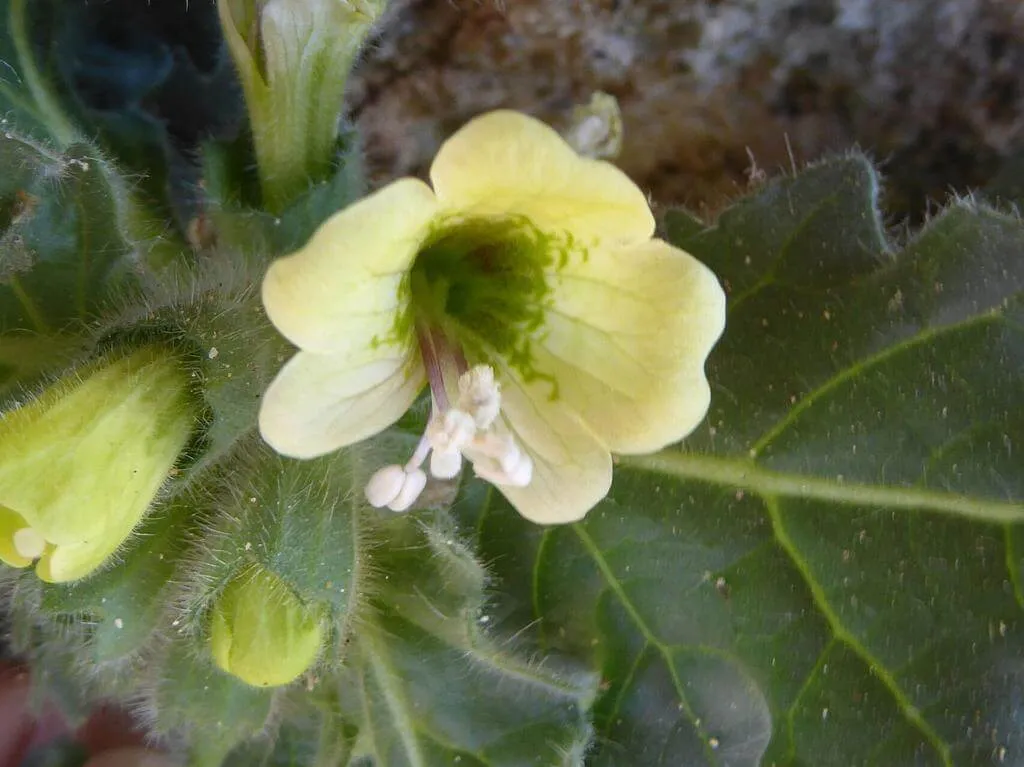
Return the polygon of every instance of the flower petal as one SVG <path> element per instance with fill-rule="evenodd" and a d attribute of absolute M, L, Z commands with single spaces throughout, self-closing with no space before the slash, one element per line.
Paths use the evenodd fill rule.
<path fill-rule="evenodd" d="M 4 506 L 0 506 L 0 561 L 14 567 L 25 567 L 31 564 L 32 560 L 21 555 L 17 550 L 14 544 L 14 535 L 18 530 L 28 525 L 20 515 Z"/>
<path fill-rule="evenodd" d="M 93 539 L 79 543 L 56 546 L 41 557 L 35 571 L 41 580 L 52 583 L 61 583 L 79 579 L 97 570 L 119 547 L 131 533 L 131 528 L 123 530 L 123 536 L 106 533 Z"/>
<path fill-rule="evenodd" d="M 329 356 L 300 351 L 282 369 L 265 393 L 259 416 L 259 428 L 264 440 L 279 453 L 296 458 L 312 458 L 360 441 L 381 432 L 400 418 L 408 409 L 425 383 L 425 374 L 421 365 L 411 353 L 400 354 L 382 347 L 377 354 Z"/>
<path fill-rule="evenodd" d="M 654 220 L 644 194 L 626 175 L 609 163 L 580 157 L 554 130 L 538 120 L 516 112 L 503 110 L 489 113 L 471 121 L 446 141 L 435 158 L 430 171 L 431 180 L 438 198 L 446 207 L 459 213 L 483 215 L 510 214 L 524 215 L 541 229 L 571 232 L 578 237 L 602 237 L 624 242 L 643 241 L 654 232 Z"/>
<path fill-rule="evenodd" d="M 502 406 L 504 423 L 533 461 L 533 476 L 526 487 L 497 486 L 499 490 L 524 518 L 539 524 L 561 524 L 579 520 L 608 493 L 612 478 L 612 464 L 609 452 L 564 404 L 549 397 L 549 389 L 542 384 L 521 382 L 502 375 Z"/>
<path fill-rule="evenodd" d="M 269 268 L 262 286 L 263 303 L 272 322 L 284 336 L 304 350 L 327 354 L 338 353 L 387 341 L 394 332 L 396 323 L 406 304 L 399 288 L 438 209 L 437 199 L 423 182 L 409 178 L 395 182 L 333 215 L 317 230 L 304 247 L 293 254 L 275 261 Z"/>
<path fill-rule="evenodd" d="M 535 368 L 558 381 L 558 394 L 614 453 L 653 452 L 688 435 L 706 415 L 711 395 L 704 372 L 705 359 L 725 328 L 725 295 L 715 275 L 692 256 L 658 239 L 623 248 L 607 247 L 593 249 L 583 258 L 574 258 L 550 278 L 552 305 L 532 349 Z"/>

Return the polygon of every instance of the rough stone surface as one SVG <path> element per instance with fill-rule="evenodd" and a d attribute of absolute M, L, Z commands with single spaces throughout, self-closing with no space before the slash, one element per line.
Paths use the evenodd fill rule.
<path fill-rule="evenodd" d="M 1024 4 L 1015 0 L 509 0 L 399 0 L 352 83 L 349 106 L 366 135 L 371 164 L 378 180 L 423 171 L 442 140 L 473 114 L 500 106 L 525 110 L 555 124 L 564 123 L 573 106 L 600 89 L 619 98 L 625 121 L 625 141 L 618 163 L 662 202 L 705 206 L 711 212 L 743 188 L 757 168 L 772 172 L 856 143 L 872 152 L 887 172 L 890 210 L 921 213 L 929 199 L 942 202 L 951 188 L 961 191 L 983 183 L 1024 136 Z"/>

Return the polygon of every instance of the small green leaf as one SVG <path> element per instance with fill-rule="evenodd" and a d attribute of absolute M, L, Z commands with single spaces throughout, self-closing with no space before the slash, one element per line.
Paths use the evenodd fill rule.
<path fill-rule="evenodd" d="M 688 215 L 668 216 L 668 237 L 717 271 L 730 297 L 726 333 L 708 363 L 714 398 L 707 420 L 683 446 L 652 457 L 622 458 L 610 496 L 579 525 L 541 529 L 523 523 L 497 494 L 468 489 L 455 508 L 477 527 L 481 556 L 493 563 L 504 587 L 497 607 L 507 627 L 532 626 L 543 646 L 584 659 L 601 673 L 607 687 L 594 708 L 598 747 L 589 758 L 594 765 L 959 765 L 1022 762 L 1024 754 L 1020 709 L 1024 548 L 1024 464 L 1017 454 L 1024 438 L 1024 225 L 1016 218 L 967 201 L 955 202 L 896 253 L 885 239 L 877 210 L 878 183 L 870 164 L 854 154 L 775 182 L 723 214 L 712 228 L 699 228 Z"/>
<path fill-rule="evenodd" d="M 115 173 L 93 149 L 81 143 L 60 154 L 31 139 L 8 132 L 0 135 L 0 161 L 4 168 L 22 168 L 0 182 L 0 207 L 5 211 L 6 227 L 0 239 L 0 330 L 29 329 L 41 332 L 62 329 L 73 321 L 86 322 L 95 319 L 110 298 L 111 282 L 117 277 L 126 277 L 131 249 L 120 230 L 116 197 L 110 174 Z"/>

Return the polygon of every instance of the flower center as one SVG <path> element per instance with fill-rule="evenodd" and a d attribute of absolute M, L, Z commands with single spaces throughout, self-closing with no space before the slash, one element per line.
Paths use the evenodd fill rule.
<path fill-rule="evenodd" d="M 549 292 L 547 274 L 559 259 L 567 259 L 572 239 L 542 232 L 524 218 L 463 218 L 443 223 L 430 235 L 417 256 L 410 273 L 411 303 L 415 321 L 439 328 L 450 338 L 457 339 L 464 350 L 473 357 L 484 359 L 499 355 L 519 365 L 529 363 L 530 334 L 542 326 Z"/>
<path fill-rule="evenodd" d="M 566 262 L 575 246 L 571 237 L 542 232 L 526 219 L 506 217 L 446 220 L 431 234 L 420 250 L 409 274 L 410 312 L 403 320 L 415 332 L 432 394 L 432 412 L 425 432 L 407 464 L 386 466 L 374 474 L 365 490 L 370 505 L 405 512 L 426 486 L 427 474 L 422 467 L 429 457 L 429 474 L 438 479 L 452 479 L 460 473 L 464 458 L 470 461 L 477 476 L 500 486 L 526 486 L 532 478 L 533 464 L 500 419 L 501 393 L 489 360 L 501 359 L 505 365 L 513 366 L 527 379 L 545 376 L 533 369 L 530 345 L 534 333 L 542 327 L 548 302 L 550 272 Z"/>
<path fill-rule="evenodd" d="M 445 382 L 444 370 L 448 360 L 437 360 L 438 341 L 432 338 L 430 343 L 421 342 L 432 393 L 432 411 L 426 430 L 406 465 L 389 465 L 377 471 L 366 485 L 365 494 L 370 504 L 378 508 L 387 507 L 394 511 L 404 511 L 411 507 L 426 485 L 427 476 L 422 467 L 429 457 L 429 473 L 437 479 L 453 479 L 461 470 L 464 457 L 471 462 L 476 475 L 497 485 L 526 486 L 532 478 L 533 464 L 529 456 L 521 450 L 499 419 L 501 401 L 500 388 L 489 365 L 477 365 L 467 371 L 464 364 L 458 365 L 457 396 L 453 406 Z"/>

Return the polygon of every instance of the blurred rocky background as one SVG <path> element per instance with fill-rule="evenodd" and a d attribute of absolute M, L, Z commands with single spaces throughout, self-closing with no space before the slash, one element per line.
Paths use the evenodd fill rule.
<path fill-rule="evenodd" d="M 350 94 L 349 109 L 363 130 L 375 179 L 425 171 L 440 142 L 470 116 L 495 107 L 520 108 L 555 124 L 566 122 L 572 108 L 600 89 L 619 98 L 626 132 L 619 164 L 661 203 L 685 203 L 711 214 L 761 172 L 774 173 L 827 152 L 857 145 L 870 151 L 887 174 L 886 205 L 894 214 L 918 218 L 952 191 L 962 192 L 984 185 L 1014 150 L 1024 145 L 1024 4 L 1019 0 L 400 0 L 366 56 Z"/>

